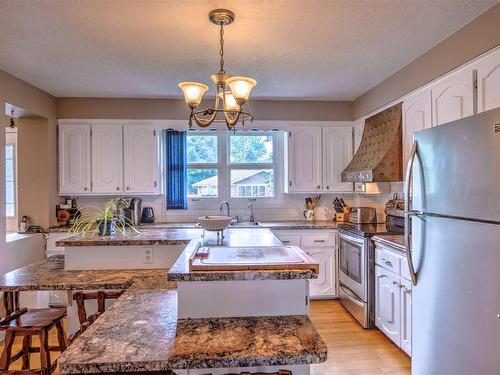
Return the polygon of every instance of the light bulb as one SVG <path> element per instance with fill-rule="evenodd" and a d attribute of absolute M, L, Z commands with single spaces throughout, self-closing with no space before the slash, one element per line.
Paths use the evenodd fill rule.
<path fill-rule="evenodd" d="M 225 93 L 219 93 L 219 97 L 224 100 L 224 106 L 225 110 L 234 112 L 238 112 L 240 111 L 240 107 L 238 104 L 230 91 L 226 91 Z"/>
<path fill-rule="evenodd" d="M 226 82 L 229 86 L 231 88 L 231 92 L 235 100 L 239 106 L 243 106 L 248 99 L 252 90 L 256 86 L 256 82 L 253 78 L 238 76 L 234 76 L 229 78 L 228 78 Z"/>
<path fill-rule="evenodd" d="M 186 102 L 191 108 L 196 108 L 201 102 L 202 98 L 204 94 L 209 88 L 209 87 L 203 84 L 195 82 L 182 82 L 178 85 L 184 93 L 184 98 Z"/>

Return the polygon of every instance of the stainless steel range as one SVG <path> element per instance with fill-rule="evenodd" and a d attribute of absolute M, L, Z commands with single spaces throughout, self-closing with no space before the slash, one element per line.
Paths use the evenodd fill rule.
<path fill-rule="evenodd" d="M 374 300 L 375 296 L 374 259 L 374 250 L 371 237 L 375 235 L 392 234 L 400 234 L 404 233 L 404 219 L 401 217 L 387 215 L 387 223 L 381 224 L 339 224 L 339 231 L 340 246 L 339 255 L 338 270 L 339 280 L 339 299 L 342 304 L 358 321 L 365 328 L 370 328 L 374 327 Z"/>

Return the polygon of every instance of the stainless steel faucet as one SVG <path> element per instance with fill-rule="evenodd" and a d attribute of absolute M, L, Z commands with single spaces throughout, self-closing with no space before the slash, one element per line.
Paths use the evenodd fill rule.
<path fill-rule="evenodd" d="M 250 203 L 248 206 L 249 209 L 250 207 L 250 217 L 249 221 L 253 223 L 255 220 L 253 212 L 253 203 Z"/>
<path fill-rule="evenodd" d="M 223 206 L 226 205 L 227 207 L 227 216 L 230 217 L 231 217 L 230 212 L 230 203 L 227 201 L 222 201 L 220 205 L 219 210 L 221 213 L 223 210 Z"/>

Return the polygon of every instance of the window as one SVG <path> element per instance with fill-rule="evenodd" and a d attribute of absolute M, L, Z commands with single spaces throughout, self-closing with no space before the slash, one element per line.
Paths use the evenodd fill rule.
<path fill-rule="evenodd" d="M 17 209 L 16 205 L 17 195 L 17 180 L 16 182 L 17 169 L 16 160 L 17 132 L 9 128 L 6 131 L 5 158 L 5 203 L 6 210 L 5 214 L 7 219 L 16 219 L 17 215 Z"/>
<path fill-rule="evenodd" d="M 187 172 L 188 186 L 188 197 L 193 201 L 198 201 L 202 198 L 236 199 L 241 198 L 250 199 L 275 198 L 278 192 L 277 186 L 280 157 L 277 152 L 281 133 L 276 131 L 255 131 L 241 132 L 189 131 L 187 137 L 187 154 L 188 168 Z"/>

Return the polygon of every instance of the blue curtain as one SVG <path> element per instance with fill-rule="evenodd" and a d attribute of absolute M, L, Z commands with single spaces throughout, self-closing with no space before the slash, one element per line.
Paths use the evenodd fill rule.
<path fill-rule="evenodd" d="M 177 209 L 187 209 L 187 143 L 186 132 L 180 132 L 168 129 L 164 131 L 162 135 L 163 137 L 165 170 L 166 170 L 165 176 L 166 206 L 168 210 Z"/>

